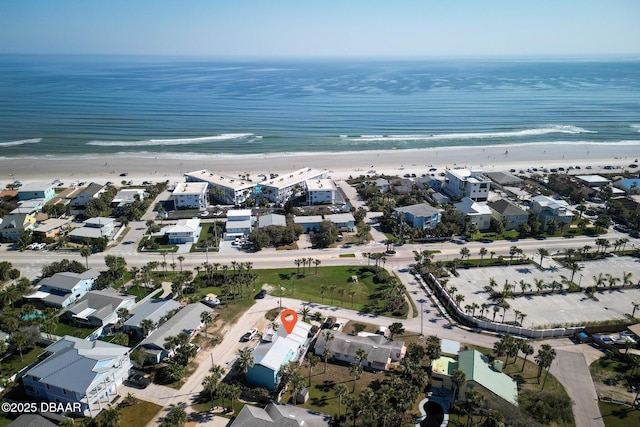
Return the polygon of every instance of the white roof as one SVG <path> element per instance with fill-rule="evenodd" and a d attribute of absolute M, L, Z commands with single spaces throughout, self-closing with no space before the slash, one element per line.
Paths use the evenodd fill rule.
<path fill-rule="evenodd" d="M 309 180 L 326 176 L 326 171 L 323 171 L 310 168 L 304 168 L 293 172 L 284 174 L 272 179 L 259 183 L 263 186 L 271 187 L 281 189 Z"/>
<path fill-rule="evenodd" d="M 227 213 L 227 218 L 231 220 L 235 217 L 242 217 L 251 216 L 252 212 L 251 209 L 237 209 L 233 210 L 228 210 Z"/>
<path fill-rule="evenodd" d="M 252 220 L 229 220 L 226 222 L 226 226 L 229 230 L 229 228 L 234 229 L 246 229 L 251 228 L 252 224 Z"/>
<path fill-rule="evenodd" d="M 197 195 L 202 194 L 207 192 L 208 183 L 204 182 L 184 182 L 178 184 L 175 188 L 172 194 L 175 196 L 182 195 Z"/>
<path fill-rule="evenodd" d="M 337 223 L 354 222 L 355 220 L 352 214 L 350 213 L 341 213 L 337 214 L 332 214 L 326 215 L 324 216 L 325 220 L 332 221 L 330 222 Z"/>
<path fill-rule="evenodd" d="M 197 218 L 193 218 L 187 219 L 178 220 L 176 224 L 165 228 L 165 234 L 176 233 L 191 233 L 196 231 L 200 225 L 200 220 Z"/>
<path fill-rule="evenodd" d="M 448 169 L 446 172 L 458 178 L 458 179 L 467 181 L 473 183 L 483 182 L 489 180 L 482 175 L 483 171 L 475 171 L 467 169 Z"/>
<path fill-rule="evenodd" d="M 469 198 L 464 197 L 461 202 L 455 204 L 456 209 L 467 215 L 490 215 L 492 214 L 491 210 L 488 205 L 484 202 L 482 203 L 476 202 Z"/>
<path fill-rule="evenodd" d="M 540 196 L 532 197 L 532 201 L 538 204 L 543 207 L 549 207 L 555 209 L 562 207 L 566 208 L 569 206 L 568 203 L 563 200 L 557 200 L 547 196 L 539 195 Z"/>
<path fill-rule="evenodd" d="M 18 189 L 18 192 L 30 192 L 43 191 L 48 189 L 52 187 L 53 185 L 49 183 L 43 182 L 27 182 Z"/>
<path fill-rule="evenodd" d="M 313 179 L 306 181 L 307 191 L 334 191 L 337 189 L 332 179 Z"/>
<path fill-rule="evenodd" d="M 205 170 L 197 171 L 186 173 L 185 176 L 190 177 L 197 180 L 204 181 L 216 186 L 229 188 L 235 190 L 240 190 L 253 187 L 257 184 L 250 181 L 218 174 Z"/>
<path fill-rule="evenodd" d="M 602 176 L 598 175 L 577 175 L 576 178 L 588 183 L 606 183 L 610 182 L 610 180 Z"/>
<path fill-rule="evenodd" d="M 318 215 L 313 215 L 311 216 L 294 216 L 294 223 L 298 224 L 313 223 L 321 223 L 323 220 L 322 216 Z"/>

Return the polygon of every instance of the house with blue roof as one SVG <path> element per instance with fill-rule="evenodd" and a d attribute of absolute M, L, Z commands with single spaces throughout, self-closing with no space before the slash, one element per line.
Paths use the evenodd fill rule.
<path fill-rule="evenodd" d="M 275 390 L 278 383 L 277 374 L 281 367 L 303 355 L 308 336 L 312 326 L 304 322 L 298 321 L 294 327 L 291 334 L 287 334 L 284 328 L 280 327 L 274 335 L 273 341 L 267 342 L 263 341 L 253 350 L 254 362 L 254 366 L 250 367 L 247 372 L 247 381 L 253 384 L 266 388 L 271 391 Z"/>

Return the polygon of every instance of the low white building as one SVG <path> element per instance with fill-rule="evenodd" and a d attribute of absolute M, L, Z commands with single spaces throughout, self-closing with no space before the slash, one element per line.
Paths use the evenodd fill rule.
<path fill-rule="evenodd" d="M 212 192 L 215 199 L 225 204 L 241 205 L 253 192 L 256 185 L 252 180 L 231 177 L 214 173 L 207 170 L 200 170 L 185 174 L 186 182 L 204 182 L 208 183 L 209 187 Z"/>
<path fill-rule="evenodd" d="M 104 237 L 111 238 L 114 232 L 116 221 L 114 218 L 99 217 L 90 218 L 83 222 L 83 226 L 75 229 L 70 232 L 69 235 L 70 240 L 78 242 Z"/>
<path fill-rule="evenodd" d="M 315 179 L 306 181 L 307 201 L 307 205 L 326 204 L 335 204 L 336 198 L 337 188 L 332 179 Z"/>
<path fill-rule="evenodd" d="M 305 181 L 326 178 L 327 172 L 310 168 L 305 168 L 293 172 L 281 175 L 272 179 L 266 180 L 260 183 L 256 189 L 259 190 L 261 197 L 265 198 L 275 203 L 285 203 L 290 199 L 303 195 L 306 189 Z"/>
<path fill-rule="evenodd" d="M 89 201 L 100 196 L 105 190 L 104 186 L 96 183 L 91 183 L 71 200 L 71 205 L 75 208 L 82 208 L 86 207 Z"/>
<path fill-rule="evenodd" d="M 186 182 L 184 183 L 179 183 L 172 192 L 172 199 L 176 210 L 181 209 L 199 209 L 203 210 L 207 208 L 209 204 L 208 197 L 208 183 L 204 182 Z"/>

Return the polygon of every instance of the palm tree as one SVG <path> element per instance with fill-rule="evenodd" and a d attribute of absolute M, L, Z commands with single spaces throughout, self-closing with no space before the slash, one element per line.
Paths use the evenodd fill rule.
<path fill-rule="evenodd" d="M 339 402 L 339 406 L 338 419 L 342 418 L 341 417 L 341 406 L 343 397 L 344 397 L 348 394 L 348 390 L 346 386 L 344 384 L 338 383 L 334 388 L 334 392 L 335 394 L 338 398 Z"/>
<path fill-rule="evenodd" d="M 490 254 L 490 264 L 492 264 L 493 257 L 494 257 L 496 253 L 495 251 L 491 251 Z"/>
<path fill-rule="evenodd" d="M 294 405 L 297 405 L 297 397 L 298 393 L 300 393 L 304 387 L 304 380 L 302 376 L 300 375 L 298 371 L 295 371 L 292 375 L 290 380 L 292 389 L 292 398 Z"/>
<path fill-rule="evenodd" d="M 488 303 L 482 303 L 480 306 L 481 313 L 480 316 L 483 317 L 484 317 L 485 310 L 486 311 L 487 311 L 489 306 Z"/>
<path fill-rule="evenodd" d="M 538 373 L 538 383 L 543 369 L 547 369 L 542 387 L 543 390 L 548 376 L 549 369 L 552 363 L 556 356 L 555 350 L 548 344 L 542 344 L 541 348 L 538 350 L 538 354 L 534 357 L 539 368 Z"/>
<path fill-rule="evenodd" d="M 475 302 L 471 304 L 470 307 L 472 313 L 472 317 L 475 317 L 475 310 L 481 307 L 476 303 Z"/>
<path fill-rule="evenodd" d="M 319 289 L 321 294 L 321 304 L 324 304 L 324 294 L 327 288 L 327 286 L 325 285 L 321 285 Z"/>
<path fill-rule="evenodd" d="M 328 359 L 331 357 L 330 345 L 330 341 L 334 339 L 334 335 L 329 331 L 325 331 L 323 334 L 325 341 L 325 345 L 323 351 L 324 367 L 323 373 L 326 373 L 326 368 Z"/>
<path fill-rule="evenodd" d="M 87 269 L 89 268 L 88 265 L 88 258 L 91 254 L 91 250 L 89 247 L 85 246 L 80 250 L 80 256 L 85 258 L 85 264 Z"/>
<path fill-rule="evenodd" d="M 631 317 L 634 318 L 636 310 L 640 307 L 640 303 L 638 303 L 632 302 L 633 307 L 633 311 Z"/>
<path fill-rule="evenodd" d="M 319 363 L 320 359 L 318 356 L 313 353 L 309 353 L 307 357 L 307 362 L 309 366 L 309 370 L 308 385 L 310 388 L 311 384 L 312 369 Z"/>
<path fill-rule="evenodd" d="M 543 259 L 549 255 L 548 249 L 540 247 L 542 248 L 538 248 L 537 252 L 540 257 L 540 267 L 542 268 Z"/>
<path fill-rule="evenodd" d="M 577 271 L 580 271 L 584 269 L 584 266 L 579 264 L 576 262 L 571 262 L 571 263 L 569 267 L 571 269 L 572 273 L 570 281 L 573 282 L 574 276 Z"/>
<path fill-rule="evenodd" d="M 466 374 L 462 371 L 458 369 L 457 369 L 452 372 L 452 376 L 451 378 L 452 382 L 455 387 L 454 396 L 456 400 L 458 399 L 459 391 L 462 386 L 466 381 Z"/>
<path fill-rule="evenodd" d="M 598 276 L 593 275 L 593 281 L 594 279 L 596 289 L 598 289 L 601 287 L 599 286 L 604 286 L 605 279 L 603 273 L 599 273 Z"/>
<path fill-rule="evenodd" d="M 455 301 L 457 306 L 460 307 L 460 303 L 464 301 L 465 298 L 464 295 L 460 294 L 456 294 L 454 298 Z"/>
<path fill-rule="evenodd" d="M 611 274 L 607 274 L 607 280 L 609 287 L 609 289 L 613 289 L 611 288 L 621 279 L 612 276 Z"/>
<path fill-rule="evenodd" d="M 183 269 L 183 262 L 185 259 L 185 257 L 181 255 L 177 257 L 178 260 L 180 264 L 180 270 L 182 273 Z"/>
<path fill-rule="evenodd" d="M 211 312 L 207 311 L 202 311 L 200 315 L 201 322 L 204 324 L 205 337 L 208 337 L 208 333 L 207 330 L 208 324 L 212 321 L 212 317 Z"/>
<path fill-rule="evenodd" d="M 526 363 L 527 357 L 533 354 L 534 352 L 533 346 L 525 341 L 521 341 L 520 346 L 520 351 L 525 355 L 524 358 L 522 367 L 521 372 L 525 370 L 524 369 Z"/>
<path fill-rule="evenodd" d="M 390 338 L 392 341 L 396 334 L 402 334 L 405 332 L 405 328 L 401 322 L 393 322 L 389 327 L 389 331 L 391 335 Z"/>
<path fill-rule="evenodd" d="M 623 286 L 630 286 L 632 285 L 631 276 L 632 278 L 632 273 L 630 272 L 623 272 L 623 275 L 622 280 Z"/>
<path fill-rule="evenodd" d="M 218 378 L 214 375 L 210 375 L 208 376 L 207 376 L 203 379 L 202 384 L 204 391 L 209 393 L 210 395 L 210 399 L 212 403 L 212 408 L 213 410 L 214 394 L 218 388 L 219 382 L 219 378 Z"/>
<path fill-rule="evenodd" d="M 317 259 L 313 259 L 315 260 L 313 261 L 315 265 L 315 273 L 313 274 L 317 275 L 318 273 L 318 267 L 321 263 L 321 260 Z"/>
<path fill-rule="evenodd" d="M 484 257 L 488 252 L 488 251 L 485 247 L 481 247 L 479 251 L 480 259 L 480 265 L 484 264 L 483 263 L 483 259 Z"/>
<path fill-rule="evenodd" d="M 493 315 L 492 322 L 495 322 L 495 318 L 497 313 L 500 311 L 500 307 L 498 305 L 494 305 L 492 309 L 493 311 Z"/>
<path fill-rule="evenodd" d="M 545 288 L 546 286 L 543 280 L 541 279 L 534 279 L 534 285 L 535 285 L 537 289 L 537 293 L 541 292 L 539 291 Z"/>
<path fill-rule="evenodd" d="M 363 367 L 360 363 L 354 362 L 355 363 L 351 363 L 349 370 L 351 375 L 353 376 L 353 384 L 352 393 L 356 392 L 355 391 L 356 382 L 360 377 L 363 371 Z"/>
<path fill-rule="evenodd" d="M 350 296 L 351 300 L 351 308 L 353 308 L 354 304 L 354 298 L 356 294 L 356 291 L 349 291 L 348 294 Z"/>
<path fill-rule="evenodd" d="M 23 361 L 23 350 L 27 343 L 27 338 L 24 334 L 20 333 L 15 333 L 10 337 L 11 346 L 18 350 L 20 355 L 21 361 Z"/>
<path fill-rule="evenodd" d="M 148 319 L 143 319 L 140 323 L 140 328 L 144 337 L 148 336 L 151 331 L 155 328 L 155 324 L 153 320 L 146 318 Z"/>
<path fill-rule="evenodd" d="M 129 313 L 128 309 L 124 308 L 119 308 L 116 313 L 118 317 L 118 322 L 120 325 L 121 326 L 129 315 Z"/>
<path fill-rule="evenodd" d="M 254 366 L 254 358 L 253 354 L 250 350 L 246 349 L 239 351 L 239 356 L 237 361 L 238 365 L 238 369 L 246 376 L 248 369 Z"/>
<path fill-rule="evenodd" d="M 299 274 L 300 270 L 300 266 L 303 262 L 303 259 L 295 259 L 294 262 L 297 268 L 297 274 Z"/>
<path fill-rule="evenodd" d="M 502 321 L 502 323 L 504 323 L 504 319 L 506 314 L 506 312 L 510 307 L 510 305 L 505 301 L 503 301 L 500 305 L 503 310 Z"/>
<path fill-rule="evenodd" d="M 466 247 L 464 247 L 460 249 L 461 260 L 462 259 L 463 261 L 465 257 L 468 259 L 470 255 L 470 250 Z"/>
<path fill-rule="evenodd" d="M 299 314 L 302 316 L 302 321 L 305 322 L 308 320 L 311 311 L 308 307 L 304 307 L 299 310 Z"/>
<path fill-rule="evenodd" d="M 100 427 L 115 427 L 119 426 L 121 418 L 121 411 L 117 408 L 111 408 L 113 409 L 108 409 L 103 412 L 100 417 Z"/>
<path fill-rule="evenodd" d="M 334 299 L 334 291 L 335 291 L 337 287 L 335 285 L 331 285 L 327 287 L 331 292 L 331 305 L 333 305 Z"/>

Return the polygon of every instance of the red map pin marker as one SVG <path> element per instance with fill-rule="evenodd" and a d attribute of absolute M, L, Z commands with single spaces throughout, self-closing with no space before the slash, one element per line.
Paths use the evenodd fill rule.
<path fill-rule="evenodd" d="M 290 309 L 286 309 L 281 312 L 280 318 L 283 325 L 287 333 L 287 334 L 291 334 L 298 320 L 298 315 L 295 310 Z"/>

